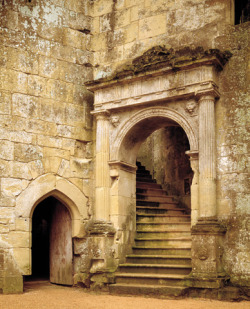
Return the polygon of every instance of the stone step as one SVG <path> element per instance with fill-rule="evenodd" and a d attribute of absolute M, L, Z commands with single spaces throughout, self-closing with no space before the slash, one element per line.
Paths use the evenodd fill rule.
<path fill-rule="evenodd" d="M 116 283 L 120 283 L 139 284 L 160 285 L 161 286 L 165 285 L 166 286 L 176 286 L 176 285 L 180 286 L 184 286 L 184 282 L 183 279 L 185 279 L 186 275 L 176 274 L 175 275 L 171 274 L 170 275 L 166 274 L 145 274 L 127 273 L 123 273 L 117 272 L 115 276 L 116 278 Z"/>
<path fill-rule="evenodd" d="M 164 247 L 152 247 L 146 246 L 148 247 L 142 246 L 132 246 L 133 254 L 138 255 L 170 255 L 183 256 L 190 257 L 191 255 L 191 247 L 177 247 L 179 248 L 172 246 Z"/>
<path fill-rule="evenodd" d="M 137 175 L 143 175 L 141 176 L 146 175 L 150 175 L 151 177 L 150 173 L 151 172 L 145 169 L 137 169 L 136 174 Z"/>
<path fill-rule="evenodd" d="M 160 207 L 158 206 L 164 207 L 173 206 L 171 207 L 175 207 L 179 208 L 176 206 L 178 206 L 178 202 L 171 201 L 167 202 L 161 202 L 156 200 L 154 201 L 150 201 L 146 200 L 136 199 L 136 205 L 139 206 L 143 206 Z M 184 208 L 180 208 L 178 209 L 183 209 Z"/>
<path fill-rule="evenodd" d="M 173 207 L 172 208 L 170 204 L 170 207 L 159 207 L 141 206 L 136 206 L 136 213 L 145 214 L 158 214 L 175 215 L 180 215 L 184 213 L 185 213 L 185 209 L 181 209 Z"/>
<path fill-rule="evenodd" d="M 150 181 L 155 182 L 150 174 L 142 173 L 138 174 L 136 174 L 136 179 L 140 180 L 138 179 L 140 179 L 146 182 L 148 182 L 148 180 L 152 180 Z"/>
<path fill-rule="evenodd" d="M 136 199 L 144 201 L 148 201 L 164 203 L 172 203 L 179 204 L 173 200 L 173 196 L 161 195 L 152 195 L 146 194 L 136 193 Z"/>
<path fill-rule="evenodd" d="M 177 265 L 181 264 L 182 265 L 186 265 L 191 267 L 191 257 L 184 256 L 180 255 L 181 256 L 171 255 L 147 255 L 137 254 L 139 255 L 133 254 L 131 254 L 126 256 L 126 261 L 129 263 L 148 264 L 160 264 Z"/>
<path fill-rule="evenodd" d="M 179 222 L 179 221 L 168 223 L 170 222 L 165 223 L 149 222 L 151 221 L 147 222 L 141 222 L 136 224 L 136 229 L 140 231 L 152 231 L 150 232 L 157 231 L 172 231 L 179 230 L 181 229 L 183 231 L 191 231 L 191 226 L 190 222 Z"/>
<path fill-rule="evenodd" d="M 142 176 L 144 177 L 136 177 L 136 181 L 139 182 L 143 182 L 152 184 L 156 184 L 156 180 L 152 179 L 151 175 L 150 177 L 146 177 Z"/>
<path fill-rule="evenodd" d="M 162 189 L 161 185 L 156 183 L 150 183 L 142 181 L 139 181 L 137 178 L 136 187 L 136 188 L 153 189 Z"/>
<path fill-rule="evenodd" d="M 142 231 L 137 229 L 136 233 L 136 237 L 139 238 L 165 238 L 174 238 L 183 237 L 187 237 L 191 238 L 191 231 L 185 231 L 180 230 L 170 231 L 163 231 L 159 230 L 151 231 Z"/>
<path fill-rule="evenodd" d="M 184 214 L 176 215 L 157 214 L 145 214 L 137 213 L 136 216 L 137 223 L 146 222 L 146 223 L 153 222 L 163 223 L 172 222 L 176 222 L 178 219 L 178 222 L 190 222 L 190 216 L 188 215 L 182 215 Z"/>
<path fill-rule="evenodd" d="M 174 198 L 174 196 L 167 195 L 167 194 L 163 189 L 155 188 L 150 188 L 150 187 L 148 188 L 138 187 L 138 185 L 137 183 L 136 189 L 136 193 L 139 194 L 154 196 L 161 196 Z"/>
<path fill-rule="evenodd" d="M 155 297 L 168 297 L 166 296 L 173 297 L 179 297 L 185 295 L 186 290 L 187 288 L 180 286 L 161 286 L 157 285 L 141 284 L 121 283 L 117 283 L 115 284 L 109 285 L 109 291 L 111 294 L 130 295 L 143 295 Z"/>
<path fill-rule="evenodd" d="M 123 264 L 119 264 L 119 270 L 117 270 L 121 273 L 131 273 L 142 274 L 140 273 L 147 274 L 173 274 L 188 275 L 191 271 L 191 267 L 187 265 L 183 265 L 179 264 L 180 265 L 154 264 L 140 264 L 127 263 Z"/>
<path fill-rule="evenodd" d="M 173 246 L 176 248 L 191 248 L 191 239 L 190 237 L 184 238 L 185 237 L 181 237 L 179 238 L 135 238 L 135 244 L 136 246 L 151 247 L 160 247 L 164 248 L 169 246 Z"/>
<path fill-rule="evenodd" d="M 136 198 L 136 205 L 139 206 L 144 206 L 159 207 L 160 205 L 160 203 L 156 201 L 152 202 L 154 201 L 137 200 Z"/>

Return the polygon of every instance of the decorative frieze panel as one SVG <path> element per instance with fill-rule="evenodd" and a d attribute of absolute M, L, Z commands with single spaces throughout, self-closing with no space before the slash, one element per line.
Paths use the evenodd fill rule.
<path fill-rule="evenodd" d="M 89 88 L 90 90 L 95 91 L 95 98 L 94 105 L 96 111 L 100 110 L 117 109 L 123 107 L 136 105 L 165 100 L 172 100 L 178 98 L 186 98 L 194 96 L 194 94 L 210 88 L 217 88 L 217 87 L 214 81 L 216 80 L 214 68 L 211 66 L 203 66 L 198 68 L 175 72 L 171 71 L 168 72 L 162 71 L 160 77 L 158 72 L 149 76 L 146 73 L 144 76 L 131 78 L 120 82 L 111 82 L 107 84 L 99 85 L 95 85 Z"/>

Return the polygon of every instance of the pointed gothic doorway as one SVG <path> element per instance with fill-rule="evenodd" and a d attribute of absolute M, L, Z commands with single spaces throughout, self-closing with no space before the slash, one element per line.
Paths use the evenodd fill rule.
<path fill-rule="evenodd" d="M 34 211 L 32 219 L 32 278 L 37 279 L 47 279 L 52 283 L 66 285 L 73 285 L 73 277 L 72 273 L 73 269 L 72 262 L 72 236 L 71 217 L 68 210 L 60 201 L 53 197 L 48 197 L 37 205 Z"/>

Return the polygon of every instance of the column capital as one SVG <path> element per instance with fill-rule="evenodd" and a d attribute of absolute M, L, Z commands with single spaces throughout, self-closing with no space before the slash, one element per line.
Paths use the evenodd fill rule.
<path fill-rule="evenodd" d="M 101 119 L 105 120 L 106 119 L 107 121 L 108 117 L 109 119 L 110 113 L 108 110 L 94 111 L 96 110 L 92 111 L 91 110 L 91 114 L 98 120 L 103 120 Z"/>
<path fill-rule="evenodd" d="M 218 90 L 214 87 L 210 87 L 212 88 L 205 89 L 200 90 L 195 93 L 195 96 L 198 101 L 207 100 L 213 100 L 218 99 L 220 98 L 220 94 Z"/>

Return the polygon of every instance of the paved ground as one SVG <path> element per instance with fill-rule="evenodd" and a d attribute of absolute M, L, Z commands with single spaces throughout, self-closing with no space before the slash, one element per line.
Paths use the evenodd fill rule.
<path fill-rule="evenodd" d="M 28 283 L 26 286 L 25 293 L 18 295 L 0 295 L 0 308 L 3 309 L 142 309 L 222 309 L 250 309 L 250 302 L 241 302 L 237 303 L 208 300 L 196 299 L 172 300 L 147 298 L 141 297 L 129 297 L 115 296 L 100 294 L 83 292 L 83 289 L 75 288 L 69 288 L 60 286 L 52 285 L 47 282 Z"/>

